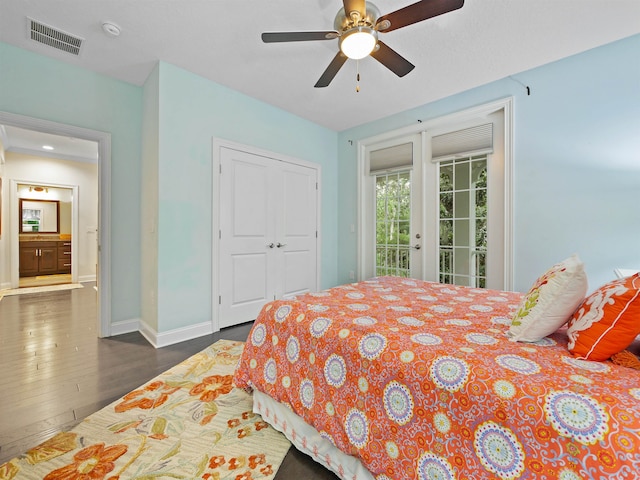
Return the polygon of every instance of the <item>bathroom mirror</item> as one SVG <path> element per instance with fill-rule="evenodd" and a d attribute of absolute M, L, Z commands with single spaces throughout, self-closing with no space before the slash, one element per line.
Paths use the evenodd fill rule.
<path fill-rule="evenodd" d="M 59 200 L 49 200 L 31 199 L 19 198 L 20 234 L 39 234 L 43 233 L 56 234 L 60 232 L 60 207 Z"/>

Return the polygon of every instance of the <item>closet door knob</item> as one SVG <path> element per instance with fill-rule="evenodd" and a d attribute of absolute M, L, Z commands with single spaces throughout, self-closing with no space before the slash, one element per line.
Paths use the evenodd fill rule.
<path fill-rule="evenodd" d="M 285 247 L 286 245 L 287 244 L 283 244 L 279 242 L 278 242 L 276 246 L 279 248 Z"/>
<path fill-rule="evenodd" d="M 272 249 L 273 247 L 274 249 L 275 244 L 273 243 L 269 243 L 271 244 L 267 244 L 267 247 Z"/>

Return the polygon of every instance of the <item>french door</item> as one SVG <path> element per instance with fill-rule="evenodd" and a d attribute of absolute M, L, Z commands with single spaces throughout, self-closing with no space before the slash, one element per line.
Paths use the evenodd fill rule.
<path fill-rule="evenodd" d="M 412 135 L 375 145 L 367 151 L 370 176 L 368 180 L 370 191 L 371 210 L 369 214 L 375 230 L 372 249 L 374 259 L 372 275 L 392 275 L 404 277 L 422 278 L 422 211 L 420 207 L 422 200 L 422 181 L 420 156 L 421 152 L 421 135 Z"/>
<path fill-rule="evenodd" d="M 220 182 L 219 283 L 219 324 L 221 328 L 255 319 L 263 305 L 269 301 L 317 290 L 317 245 L 318 241 L 317 208 L 317 169 L 229 148 L 222 148 Z"/>
<path fill-rule="evenodd" d="M 443 283 L 480 287 L 486 287 L 488 234 L 487 229 L 488 206 L 487 201 L 488 159 L 486 154 L 473 156 L 466 156 L 441 162 L 438 166 L 439 174 L 438 194 L 439 198 L 438 231 L 438 280 Z"/>
<path fill-rule="evenodd" d="M 360 243 L 361 255 L 360 278 L 384 275 L 394 275 L 475 287 L 505 289 L 509 286 L 505 277 L 506 185 L 504 154 L 504 112 L 499 110 L 477 120 L 443 128 L 437 128 L 364 145 L 361 172 L 361 201 L 360 210 L 363 232 Z"/>

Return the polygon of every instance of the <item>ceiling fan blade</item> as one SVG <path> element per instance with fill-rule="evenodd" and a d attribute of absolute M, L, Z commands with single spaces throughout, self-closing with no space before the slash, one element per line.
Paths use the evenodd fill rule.
<path fill-rule="evenodd" d="M 324 40 L 336 39 L 340 35 L 334 29 L 330 31 L 317 31 L 295 32 L 266 32 L 261 34 L 262 41 L 266 43 L 285 42 L 305 41 Z"/>
<path fill-rule="evenodd" d="M 366 6 L 365 4 L 365 0 L 343 0 L 345 15 L 350 19 L 350 13 L 354 11 L 358 11 L 363 18 L 365 15 Z"/>
<path fill-rule="evenodd" d="M 436 16 L 461 8 L 464 4 L 464 0 L 422 0 L 418 2 L 390 13 L 379 18 L 376 24 L 380 32 L 387 32 L 429 19 Z M 390 24 L 386 27 L 387 22 Z"/>
<path fill-rule="evenodd" d="M 319 88 L 328 86 L 336 75 L 344 63 L 346 62 L 347 58 L 341 51 L 339 51 L 328 66 L 314 86 L 315 88 Z"/>
<path fill-rule="evenodd" d="M 378 41 L 378 47 L 370 55 L 398 76 L 403 77 L 415 68 L 415 66 L 381 41 Z"/>

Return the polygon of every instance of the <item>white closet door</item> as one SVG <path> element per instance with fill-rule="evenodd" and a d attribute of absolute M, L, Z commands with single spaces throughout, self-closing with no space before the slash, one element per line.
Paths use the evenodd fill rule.
<path fill-rule="evenodd" d="M 275 174 L 272 167 L 273 160 L 263 157 L 225 148 L 221 154 L 222 172 L 220 176 L 220 293 L 219 326 L 222 328 L 254 319 L 264 303 L 274 298 L 275 286 L 271 278 L 275 265 L 275 257 L 272 252 L 275 238 L 274 207 L 275 192 L 273 186 Z"/>
<path fill-rule="evenodd" d="M 219 301 L 219 328 L 254 320 L 265 302 L 317 289 L 317 173 L 315 169 L 228 148 L 222 148 L 220 182 Z"/>
<path fill-rule="evenodd" d="M 277 298 L 285 298 L 298 294 L 317 290 L 317 272 L 316 268 L 317 258 L 316 250 L 317 242 L 317 170 L 288 163 L 282 163 L 281 168 L 281 186 L 278 190 L 282 198 L 277 202 L 280 212 L 276 217 L 277 241 L 278 257 L 276 274 L 278 279 L 276 294 Z"/>

